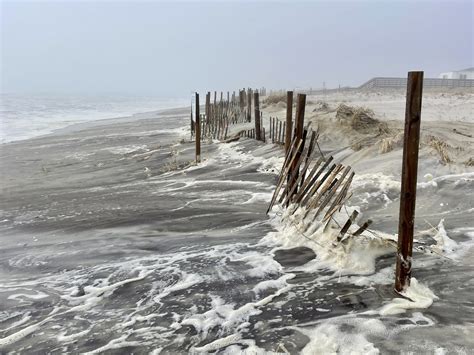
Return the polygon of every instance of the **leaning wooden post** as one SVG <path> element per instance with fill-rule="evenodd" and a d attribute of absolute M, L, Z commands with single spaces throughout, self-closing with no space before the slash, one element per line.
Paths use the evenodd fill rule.
<path fill-rule="evenodd" d="M 287 91 L 287 104 L 286 121 L 285 148 L 285 152 L 288 152 L 290 148 L 291 139 L 292 133 L 292 118 L 293 96 L 293 91 Z"/>
<path fill-rule="evenodd" d="M 410 285 L 414 224 L 416 197 L 417 177 L 419 142 L 422 100 L 423 78 L 423 71 L 408 73 L 404 138 L 400 202 L 397 258 L 396 271 L 395 290 L 401 292 Z"/>
<path fill-rule="evenodd" d="M 256 140 L 262 140 L 261 137 L 261 123 L 259 105 L 259 92 L 257 91 L 255 91 L 254 96 L 254 106 L 255 124 Z"/>
<path fill-rule="evenodd" d="M 196 91 L 195 96 L 195 112 L 196 122 L 195 126 L 196 132 L 196 139 L 195 137 L 196 145 L 196 163 L 200 163 L 201 161 L 201 146 L 200 148 L 201 138 L 200 113 L 199 112 L 200 109 L 199 104 L 199 95 Z"/>

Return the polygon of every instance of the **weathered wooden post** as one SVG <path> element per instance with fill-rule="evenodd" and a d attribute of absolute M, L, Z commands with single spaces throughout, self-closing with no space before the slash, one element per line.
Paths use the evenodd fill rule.
<path fill-rule="evenodd" d="M 191 136 L 191 140 L 194 134 L 194 128 L 193 113 L 192 100 L 191 100 L 190 117 L 190 122 Z"/>
<path fill-rule="evenodd" d="M 255 124 L 256 140 L 262 140 L 261 137 L 261 123 L 259 105 L 259 92 L 257 91 L 255 91 L 254 96 L 254 108 Z"/>
<path fill-rule="evenodd" d="M 207 92 L 206 97 L 206 104 L 205 108 L 206 122 L 209 123 L 210 117 L 210 109 L 211 93 L 209 92 Z"/>
<path fill-rule="evenodd" d="M 252 107 L 251 101 L 251 97 L 252 93 L 250 88 L 248 89 L 247 98 L 247 118 L 248 122 L 251 122 L 251 105 Z"/>
<path fill-rule="evenodd" d="M 274 142 L 273 127 L 273 117 L 270 117 L 270 137 L 273 144 Z"/>
<path fill-rule="evenodd" d="M 295 191 L 291 195 L 295 195 L 298 191 L 297 187 L 293 188 L 293 183 L 294 185 L 299 174 L 298 169 L 299 168 L 298 161 L 300 160 L 303 150 L 304 146 L 303 136 L 304 138 L 304 119 L 306 99 L 306 94 L 297 94 L 297 103 L 295 119 L 295 137 L 296 141 L 303 141 L 303 143 L 300 148 L 296 153 L 295 158 L 288 175 L 288 180 L 292 185 L 288 186 Z"/>
<path fill-rule="evenodd" d="M 279 121 L 278 126 L 279 124 L 278 133 L 278 144 L 281 144 L 282 142 L 282 121 Z"/>
<path fill-rule="evenodd" d="M 195 127 L 196 131 L 196 135 L 195 139 L 196 143 L 196 163 L 200 163 L 201 161 L 201 151 L 200 147 L 201 139 L 201 133 L 200 116 L 199 95 L 196 91 L 195 96 L 195 112 L 196 122 Z"/>
<path fill-rule="evenodd" d="M 402 170 L 398 238 L 395 290 L 400 292 L 407 288 L 410 284 L 412 260 L 412 253 L 416 196 L 417 176 L 419 143 L 423 84 L 423 71 L 408 73 L 404 138 Z"/>
<path fill-rule="evenodd" d="M 287 103 L 286 122 L 286 126 L 285 147 L 285 152 L 288 152 L 290 148 L 291 139 L 292 133 L 292 118 L 293 96 L 293 91 L 287 91 Z"/>

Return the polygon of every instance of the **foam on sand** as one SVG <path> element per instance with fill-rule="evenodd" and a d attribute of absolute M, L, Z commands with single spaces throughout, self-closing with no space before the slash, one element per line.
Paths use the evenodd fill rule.
<path fill-rule="evenodd" d="M 441 219 L 437 227 L 437 233 L 432 237 L 436 240 L 436 244 L 433 249 L 441 253 L 448 255 L 453 254 L 458 248 L 458 243 L 451 239 L 448 235 L 444 226 L 444 219 Z"/>
<path fill-rule="evenodd" d="M 377 257 L 394 251 L 394 236 L 379 232 L 375 236 L 367 231 L 356 237 L 350 239 L 345 243 L 335 243 L 340 227 L 330 222 L 329 226 L 303 218 L 305 208 L 300 208 L 293 213 L 291 205 L 283 214 L 281 218 L 274 216 L 273 223 L 277 231 L 269 233 L 264 239 L 269 242 L 273 242 L 287 248 L 299 246 L 304 246 L 313 250 L 318 257 L 304 266 L 304 270 L 310 272 L 328 268 L 341 275 L 348 274 L 371 274 L 375 272 L 375 261 Z M 340 213 L 334 216 L 339 225 L 343 224 L 346 217 L 346 213 Z M 353 224 L 347 233 L 353 232 L 359 227 Z"/>
<path fill-rule="evenodd" d="M 310 340 L 306 346 L 301 350 L 301 355 L 326 354 L 379 354 L 379 350 L 361 334 L 353 334 L 341 331 L 338 326 L 331 324 L 323 324 L 311 330 L 306 330 L 302 328 L 297 329 L 310 338 Z"/>
<path fill-rule="evenodd" d="M 409 309 L 420 309 L 427 308 L 431 306 L 434 300 L 439 298 L 426 286 L 418 282 L 416 278 L 412 277 L 411 282 L 409 287 L 401 293 L 402 296 L 407 298 L 395 298 L 389 303 L 383 306 L 380 310 L 376 311 L 378 313 L 383 316 L 387 315 L 391 315 L 403 313 Z"/>

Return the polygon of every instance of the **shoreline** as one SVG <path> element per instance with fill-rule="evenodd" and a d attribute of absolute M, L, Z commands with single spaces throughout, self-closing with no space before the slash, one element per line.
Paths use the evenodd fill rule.
<path fill-rule="evenodd" d="M 274 351 L 269 336 L 283 343 L 288 350 L 295 353 L 312 347 L 305 334 L 321 334 L 321 330 L 332 329 L 324 335 L 334 344 L 340 344 L 337 334 L 344 333 L 346 340 L 359 339 L 362 345 L 373 346 L 383 352 L 395 351 L 393 344 L 403 343 L 407 349 L 420 349 L 418 338 L 429 339 L 431 348 L 440 344 L 432 334 L 445 332 L 442 344 L 471 346 L 472 340 L 453 336 L 459 329 L 444 331 L 454 323 L 464 330 L 470 320 L 466 302 L 473 291 L 468 282 L 473 276 L 472 264 L 474 229 L 470 220 L 473 175 L 463 173 L 471 168 L 453 164 L 442 165 L 438 154 L 427 145 L 421 148 L 416 223 L 417 239 L 432 238 L 436 231 L 427 225 L 437 226 L 439 241 L 447 241 L 446 258 L 419 252 L 415 254 L 414 275 L 439 298 L 428 309 L 420 308 L 396 315 L 378 316 L 376 312 L 391 302 L 395 249 L 392 245 L 377 257 L 380 248 L 360 243 L 364 263 L 348 258 L 343 274 L 325 254 L 325 250 L 312 245 L 276 212 L 265 214 L 284 155 L 281 147 L 244 138 L 231 143 L 203 140 L 202 146 L 203 163 L 194 165 L 195 144 L 187 138 L 180 138 L 189 128 L 189 111 L 167 111 L 160 119 L 146 113 L 137 126 L 136 120 L 107 120 L 114 124 L 93 125 L 4 146 L 0 153 L 3 179 L 0 222 L 3 246 L 0 267 L 0 312 L 6 315 L 0 335 L 0 347 L 6 351 L 48 350 L 52 344 L 72 352 L 86 352 L 113 346 L 123 351 L 140 353 L 159 346 L 169 352 L 179 352 L 215 346 L 241 346 L 228 337 L 234 335 L 259 349 Z M 380 153 L 376 142 L 352 150 L 350 142 L 362 135 L 349 129 L 334 118 L 335 112 L 313 112 L 309 109 L 307 121 L 321 126 L 321 148 L 343 164 L 350 164 L 356 173 L 351 190 L 353 194 L 348 207 L 359 208 L 364 219 L 373 218 L 372 231 L 394 237 L 397 228 L 401 149 L 396 143 L 391 151 Z M 117 340 L 117 330 L 137 340 L 132 346 L 126 338 Z M 32 335 L 24 334 L 23 330 L 36 324 L 42 324 Z M 65 324 L 64 336 L 57 336 L 57 324 Z M 377 323 L 378 333 L 367 332 L 371 323 Z M 292 331 L 276 334 L 269 331 L 275 327 Z M 386 329 L 397 341 L 386 343 Z M 451 297 L 451 289 L 459 289 L 456 297 Z M 63 312 L 53 313 L 58 306 Z M 304 259 L 312 255 L 318 259 Z"/>
<path fill-rule="evenodd" d="M 186 110 L 190 111 L 190 106 L 178 106 L 180 107 L 163 108 L 163 109 L 144 111 L 138 111 L 132 114 L 128 115 L 94 119 L 92 120 L 85 120 L 81 122 L 72 123 L 64 122 L 64 126 L 52 129 L 47 132 L 38 133 L 26 138 L 21 138 L 8 141 L 4 141 L 0 143 L 0 146 L 6 144 L 18 142 L 42 137 L 52 135 L 60 134 L 64 132 L 70 132 L 87 128 L 99 125 L 108 125 L 125 121 L 135 121 L 155 115 L 161 116 L 169 114 L 180 114 Z"/>

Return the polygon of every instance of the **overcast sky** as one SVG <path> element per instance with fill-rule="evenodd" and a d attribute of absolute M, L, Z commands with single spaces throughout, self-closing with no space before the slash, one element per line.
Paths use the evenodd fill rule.
<path fill-rule="evenodd" d="M 297 88 L 322 86 L 324 81 L 327 87 L 358 85 L 375 76 L 406 76 L 407 70 L 425 70 L 425 77 L 435 77 L 441 72 L 473 66 L 473 6 L 471 1 L 326 1 L 287 2 L 227 1 L 215 2 L 105 1 L 1 1 L 1 92 L 35 93 L 160 95 L 164 97 L 185 97 L 193 90 L 234 90 L 240 87 Z"/>

